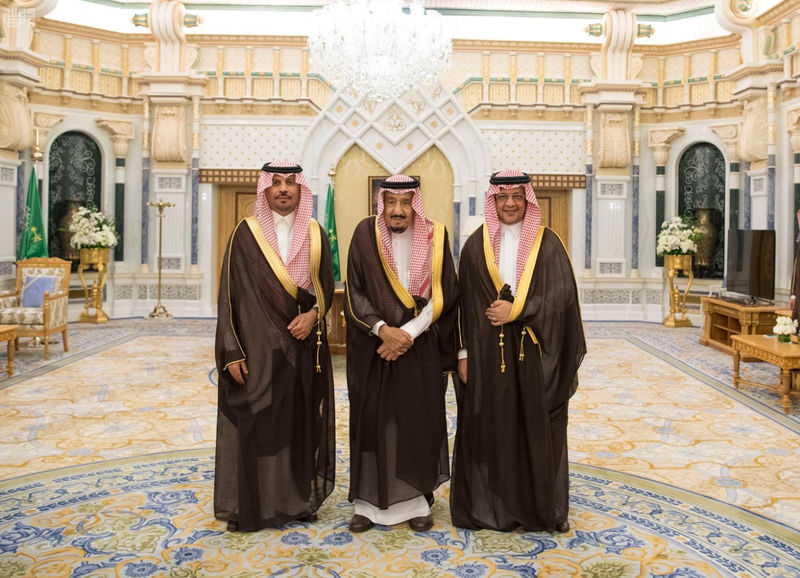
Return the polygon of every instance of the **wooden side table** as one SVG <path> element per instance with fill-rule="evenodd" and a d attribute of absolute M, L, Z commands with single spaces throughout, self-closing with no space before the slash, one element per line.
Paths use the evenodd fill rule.
<path fill-rule="evenodd" d="M 743 356 L 752 357 L 776 366 L 780 368 L 780 380 L 777 390 L 781 397 L 781 403 L 784 413 L 788 413 L 791 409 L 791 395 L 795 393 L 791 391 L 791 372 L 800 368 L 800 343 L 780 343 L 776 337 L 768 337 L 764 335 L 732 335 L 731 342 L 734 354 L 733 358 L 734 386 L 738 389 L 740 383 L 756 386 L 764 386 L 776 390 L 775 386 L 742 379 L 739 372 L 740 362 Z"/>
<path fill-rule="evenodd" d="M 8 354 L 7 367 L 7 374 L 8 378 L 12 377 L 14 373 L 14 361 L 15 341 L 18 337 L 18 325 L 0 325 L 0 341 L 7 341 L 7 350 Z"/>

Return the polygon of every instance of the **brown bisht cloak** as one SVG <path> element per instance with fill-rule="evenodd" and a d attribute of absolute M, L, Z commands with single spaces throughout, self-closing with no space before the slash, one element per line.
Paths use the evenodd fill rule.
<path fill-rule="evenodd" d="M 382 320 L 390 326 L 399 327 L 413 318 L 427 303 L 425 299 L 408 293 L 382 258 L 375 216 L 361 221 L 355 230 L 349 250 L 346 283 L 345 308 L 347 324 L 347 379 L 350 407 L 350 479 L 349 500 L 362 499 L 382 509 L 422 495 L 429 495 L 449 477 L 449 468 L 445 404 L 446 372 L 454 370 L 456 357 L 454 324 L 457 298 L 457 280 L 445 228 L 436 223 L 432 263 L 432 297 L 434 304 L 434 320 L 429 329 L 418 336 L 409 350 L 394 362 L 385 361 L 376 353 L 382 341 L 370 332 L 375 323 Z"/>
<path fill-rule="evenodd" d="M 575 280 L 570 260 L 558 236 L 549 229 L 541 227 L 519 283 L 516 300 L 500 279 L 491 246 L 482 226 L 466 240 L 459 264 L 459 281 L 461 292 L 460 332 L 463 346 L 468 350 L 467 384 L 463 384 L 455 377 L 458 415 L 450 499 L 452 523 L 457 527 L 509 531 L 521 526 L 528 531 L 553 530 L 567 520 L 568 508 L 567 416 L 569 399 L 574 393 L 578 384 L 577 371 L 586 349 Z M 493 327 L 485 315 L 485 309 L 499 297 L 514 302 L 512 317 L 518 312 L 517 318 L 501 327 Z"/>
<path fill-rule="evenodd" d="M 315 512 L 333 488 L 335 467 L 333 378 L 324 315 L 332 301 L 334 290 L 330 248 L 324 231 L 314 219 L 310 221 L 312 278 L 317 296 L 293 284 L 280 258 L 270 246 L 253 216 L 240 222 L 230 238 L 223 263 L 219 291 L 215 354 L 219 375 L 214 508 L 217 519 L 238 522 L 239 531 L 252 531 L 267 527 L 276 527 Z M 310 310 L 318 299 L 321 319 L 304 341 L 293 337 L 286 328 L 298 313 Z M 225 369 L 231 363 L 245 358 L 249 372 L 243 385 L 237 384 Z"/>

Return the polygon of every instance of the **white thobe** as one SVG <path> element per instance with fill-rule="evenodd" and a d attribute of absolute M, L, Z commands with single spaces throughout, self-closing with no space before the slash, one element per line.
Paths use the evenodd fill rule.
<path fill-rule="evenodd" d="M 284 264 L 288 264 L 288 257 L 291 244 L 295 219 L 295 213 L 294 211 L 285 216 L 283 216 L 272 210 L 274 226 L 275 231 L 279 248 L 279 253 Z"/>
<path fill-rule="evenodd" d="M 401 523 L 416 517 L 426 516 L 430 514 L 430 507 L 425 497 L 421 495 L 411 499 L 394 504 L 386 509 L 381 509 L 371 503 L 358 499 L 354 500 L 354 513 L 366 517 L 376 524 L 389 525 Z M 413 230 L 410 226 L 403 233 L 391 233 L 391 243 L 399 281 L 407 290 L 410 276 L 410 264 L 413 234 Z M 432 324 L 433 301 L 429 301 L 418 316 L 401 326 L 414 340 Z M 378 335 L 381 326 L 385 325 L 385 321 L 379 321 L 372 327 L 372 333 Z"/>

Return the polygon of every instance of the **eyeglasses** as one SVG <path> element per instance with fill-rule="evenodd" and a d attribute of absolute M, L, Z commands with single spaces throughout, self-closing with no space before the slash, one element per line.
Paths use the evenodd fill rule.
<path fill-rule="evenodd" d="M 505 204 L 509 199 L 516 204 L 521 204 L 526 200 L 524 194 L 515 194 L 511 195 L 503 194 L 497 194 L 495 197 L 497 203 Z"/>

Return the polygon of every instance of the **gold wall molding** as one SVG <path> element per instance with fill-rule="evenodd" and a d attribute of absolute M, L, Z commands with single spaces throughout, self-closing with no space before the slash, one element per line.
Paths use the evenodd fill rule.
<path fill-rule="evenodd" d="M 573 123 L 582 122 L 584 115 L 585 106 L 581 105 L 564 108 L 549 107 L 542 105 L 520 105 L 516 106 L 504 105 L 484 105 L 473 109 L 469 114 L 472 119 L 478 121 L 531 121 L 554 122 L 568 122 Z"/>
<path fill-rule="evenodd" d="M 539 174 L 534 173 L 530 175 L 533 189 L 555 188 L 576 189 L 584 189 L 586 186 L 586 178 L 584 174 Z"/>
<path fill-rule="evenodd" d="M 453 51 L 490 51 L 535 52 L 584 53 L 599 51 L 601 47 L 601 43 L 570 43 L 513 41 L 490 40 L 479 40 L 453 39 Z"/>
<path fill-rule="evenodd" d="M 678 123 L 689 121 L 720 120 L 724 119 L 737 118 L 741 116 L 741 103 L 733 103 L 728 106 L 723 106 L 717 105 L 712 107 L 692 108 L 683 107 L 680 109 L 642 109 L 641 122 L 644 124 L 655 124 Z"/>
<path fill-rule="evenodd" d="M 599 112 L 600 122 L 599 148 L 597 153 L 598 169 L 619 169 L 627 167 L 631 161 L 631 151 L 628 112 Z"/>
<path fill-rule="evenodd" d="M 739 158 L 744 161 L 754 162 L 767 159 L 767 133 L 765 129 L 768 125 L 767 104 L 767 97 L 764 95 L 744 102 L 743 119 L 741 130 L 741 136 L 738 140 L 738 146 Z"/>
<path fill-rule="evenodd" d="M 111 135 L 113 144 L 114 153 L 116 158 L 123 158 L 127 156 L 128 146 L 129 141 L 134 138 L 134 124 L 131 122 L 120 121 L 112 119 L 96 119 L 97 124 L 108 131 Z"/>
<path fill-rule="evenodd" d="M 28 98 L 25 89 L 0 80 L 0 149 L 21 150 L 28 148 L 32 145 L 32 125 L 28 107 Z"/>
<path fill-rule="evenodd" d="M 261 171 L 256 169 L 239 169 L 201 168 L 199 171 L 199 183 L 205 183 L 231 185 L 237 184 L 246 185 L 256 185 Z"/>
<path fill-rule="evenodd" d="M 162 104 L 154 107 L 155 111 L 152 133 L 152 148 L 151 155 L 156 162 L 187 162 L 186 127 L 186 107 L 182 104 Z"/>
<path fill-rule="evenodd" d="M 656 45 L 634 46 L 634 52 L 642 54 L 644 56 L 671 56 L 731 48 L 739 48 L 740 39 L 738 35 L 732 34 L 728 36 L 710 39 L 706 39 L 666 45 Z"/>
<path fill-rule="evenodd" d="M 775 25 L 785 18 L 792 18 L 797 16 L 798 10 L 800 10 L 800 0 L 784 0 L 755 19 L 759 26 L 766 26 Z"/>
<path fill-rule="evenodd" d="M 81 110 L 87 110 L 95 112 L 140 115 L 142 111 L 142 99 L 132 99 L 128 98 L 116 100 L 105 98 L 92 98 L 88 96 L 61 94 L 51 92 L 45 93 L 31 91 L 29 96 L 31 104 Z"/>
<path fill-rule="evenodd" d="M 130 44 L 153 42 L 156 38 L 151 34 L 130 34 L 108 31 L 75 24 L 51 20 L 43 17 L 36 19 L 35 26 L 37 30 L 83 38 L 96 39 L 103 41 Z"/>

